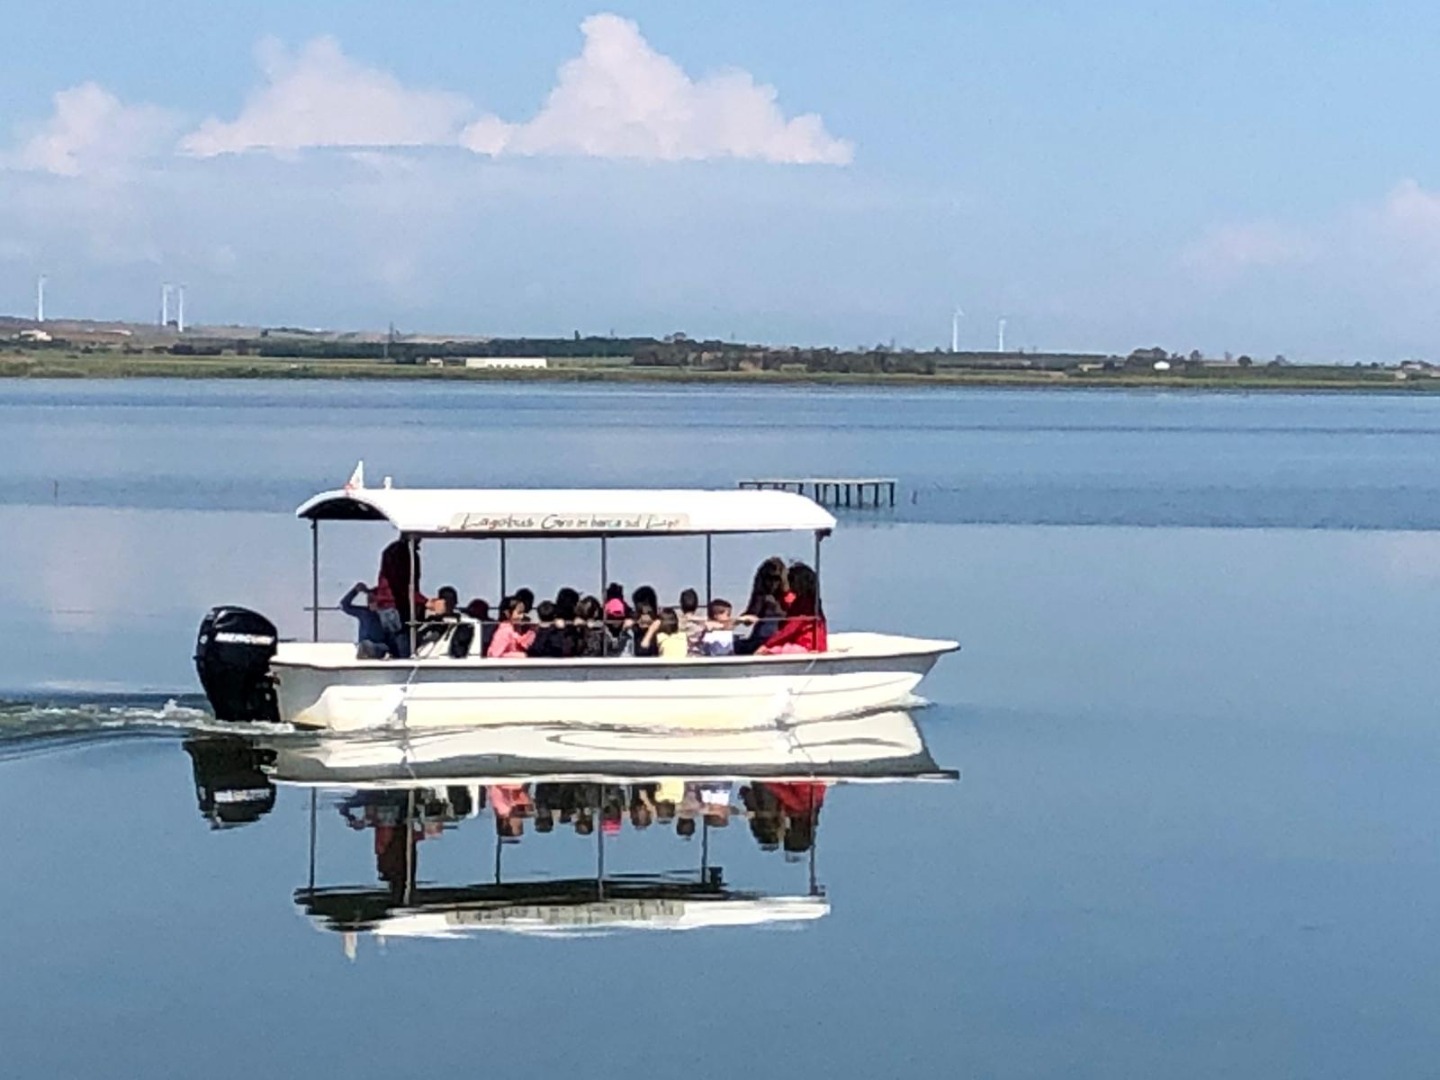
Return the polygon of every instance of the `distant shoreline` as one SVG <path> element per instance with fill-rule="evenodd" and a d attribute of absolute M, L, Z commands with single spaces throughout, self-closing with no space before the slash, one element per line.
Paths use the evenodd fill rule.
<path fill-rule="evenodd" d="M 1087 389 L 1157 389 L 1202 392 L 1281 392 L 1440 393 L 1440 378 L 1416 377 L 1400 379 L 1391 371 L 1357 373 L 1353 378 L 1335 377 L 1334 368 L 1312 378 L 1297 364 L 1278 376 L 1259 368 L 1217 375 L 1126 371 L 1074 373 L 1014 371 L 945 371 L 934 374 L 773 371 L 713 371 L 651 367 L 570 366 L 559 364 L 543 369 L 481 369 L 344 360 L 288 360 L 280 358 L 208 358 L 95 355 L 72 357 L 41 353 L 0 355 L 0 379 L 128 379 L 161 378 L 211 380 L 280 379 L 315 380 L 400 380 L 495 383 L 592 383 L 724 386 L 807 385 L 832 386 Z"/>

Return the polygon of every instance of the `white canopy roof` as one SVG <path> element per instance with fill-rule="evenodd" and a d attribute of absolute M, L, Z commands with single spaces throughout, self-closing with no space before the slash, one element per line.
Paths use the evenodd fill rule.
<path fill-rule="evenodd" d="M 769 490 L 737 490 L 587 489 L 569 490 L 352 488 L 317 494 L 297 509 L 297 517 L 313 520 L 386 520 L 402 532 L 424 536 L 590 537 L 624 535 L 685 535 L 795 531 L 828 531 L 834 527 L 836 518 L 811 499 L 792 493 Z"/>

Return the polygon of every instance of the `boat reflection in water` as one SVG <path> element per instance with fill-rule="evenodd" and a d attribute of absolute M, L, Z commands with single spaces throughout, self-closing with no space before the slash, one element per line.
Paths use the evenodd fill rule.
<path fill-rule="evenodd" d="M 626 929 L 682 929 L 812 921 L 829 913 L 828 898 L 817 878 L 816 851 L 821 812 L 839 784 L 956 779 L 956 773 L 937 767 L 909 713 L 893 710 L 759 730 L 665 732 L 525 725 L 416 733 L 236 735 L 208 734 L 188 740 L 201 812 L 216 827 L 257 820 L 275 804 L 274 784 L 310 789 L 310 860 L 307 884 L 293 894 L 296 903 L 320 928 L 345 934 L 347 952 L 353 953 L 357 936 L 451 938 L 489 931 L 544 935 L 591 934 Z M 315 880 L 321 807 L 333 806 L 350 830 L 369 833 L 378 885 L 324 885 Z M 493 872 L 489 881 L 450 885 L 428 881 L 420 875 L 420 852 L 460 826 L 493 834 Z M 732 887 L 715 859 L 723 829 L 728 855 L 737 843 L 791 865 L 797 882 L 782 893 Z M 561 853 L 562 843 L 548 834 L 581 836 L 591 856 L 585 875 L 506 880 L 505 851 L 524 841 L 531 854 Z M 616 849 L 623 834 L 642 834 L 661 843 L 668 863 L 683 849 L 687 869 L 642 874 L 607 871 L 607 848 Z"/>

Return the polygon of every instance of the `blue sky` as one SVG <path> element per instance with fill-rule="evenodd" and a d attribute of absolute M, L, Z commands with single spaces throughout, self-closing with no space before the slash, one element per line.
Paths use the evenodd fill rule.
<path fill-rule="evenodd" d="M 48 272 L 54 314 L 150 318 L 162 279 L 187 282 L 192 316 L 203 319 L 501 333 L 670 332 L 849 345 L 887 341 L 924 348 L 948 341 L 951 309 L 963 306 L 965 344 L 988 346 L 1003 314 L 1012 346 L 1120 350 L 1146 344 L 1315 359 L 1439 358 L 1440 170 L 1428 133 L 1439 82 L 1440 8 L 1409 4 L 899 3 L 673 4 L 242 3 L 204 6 L 159 1 L 137 11 L 99 3 L 52 3 L 9 18 L 0 80 L 0 311 L 25 311 L 37 272 Z"/>

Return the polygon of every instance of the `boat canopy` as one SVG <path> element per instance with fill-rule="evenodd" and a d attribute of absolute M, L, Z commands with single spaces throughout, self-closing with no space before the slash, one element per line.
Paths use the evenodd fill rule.
<path fill-rule="evenodd" d="M 792 493 L 770 490 L 556 489 L 417 489 L 360 487 L 326 492 L 312 497 L 296 510 L 297 517 L 313 521 L 344 520 L 388 521 L 402 533 L 425 537 L 593 537 L 627 535 L 688 535 L 798 531 L 829 532 L 835 525 L 835 517 L 811 499 Z"/>

